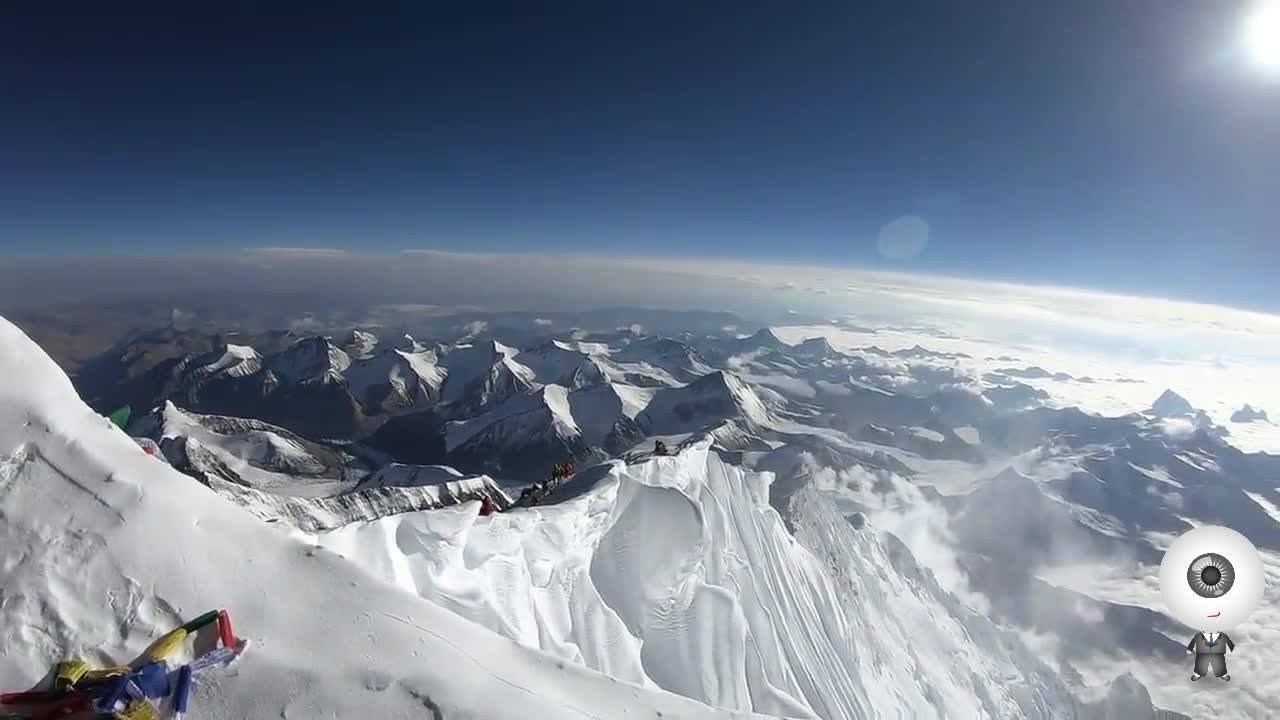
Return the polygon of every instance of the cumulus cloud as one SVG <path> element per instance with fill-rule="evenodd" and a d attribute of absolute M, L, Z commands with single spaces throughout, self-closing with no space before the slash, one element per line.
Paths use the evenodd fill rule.
<path fill-rule="evenodd" d="M 779 374 L 750 373 L 739 370 L 735 371 L 742 377 L 749 382 L 777 389 L 790 396 L 811 399 L 816 397 L 817 393 L 813 385 L 804 380 Z"/>
<path fill-rule="evenodd" d="M 850 387 L 822 380 L 818 380 L 814 383 L 816 388 L 827 394 L 845 396 L 849 395 L 853 392 Z"/>
<path fill-rule="evenodd" d="M 484 321 L 472 321 L 464 325 L 462 329 L 463 329 L 466 338 L 474 337 L 484 332 L 488 329 L 488 323 Z"/>
<path fill-rule="evenodd" d="M 325 325 L 312 314 L 309 313 L 295 319 L 289 323 L 289 329 L 297 333 L 307 333 L 322 330 Z"/>
<path fill-rule="evenodd" d="M 1191 419 L 1175 417 L 1162 419 L 1160 423 L 1162 431 L 1170 438 L 1174 440 L 1184 440 L 1192 436 L 1198 427 Z"/>

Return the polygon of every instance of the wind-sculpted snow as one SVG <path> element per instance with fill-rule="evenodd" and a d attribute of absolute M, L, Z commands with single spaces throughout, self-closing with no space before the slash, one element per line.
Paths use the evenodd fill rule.
<path fill-rule="evenodd" d="M 30 340 L 6 321 L 0 320 L 0 573 L 0 689 L 30 688 L 58 661 L 77 656 L 101 666 L 133 659 L 164 631 L 211 608 L 226 607 L 236 620 L 236 632 L 253 643 L 234 671 L 200 677 L 191 715 L 206 720 L 271 717 L 404 719 L 429 717 L 525 720 L 672 718 L 703 720 L 743 717 L 658 690 L 614 679 L 498 636 L 441 608 L 376 581 L 338 557 L 288 537 L 146 454 L 129 438 L 79 401 L 68 379 Z"/>
<path fill-rule="evenodd" d="M 600 468 L 592 488 L 558 504 L 481 517 L 465 507 L 387 517 L 316 536 L 317 541 L 378 576 L 521 643 L 627 680 L 655 685 L 720 707 L 830 720 L 861 718 L 1070 718 L 1087 716 L 1068 688 L 1013 635 L 997 628 L 942 589 L 901 544 L 853 528 L 812 489 L 794 494 L 789 511 L 797 532 L 793 538 L 768 500 L 771 475 L 752 473 L 719 461 L 706 439 L 673 455 L 629 465 L 616 461 Z"/>
<path fill-rule="evenodd" d="M 376 470 L 344 452 L 303 439 L 282 428 L 254 420 L 187 413 L 168 403 L 134 424 L 134 431 L 159 443 L 168 463 L 269 521 L 282 521 L 307 531 L 330 529 L 352 522 L 488 498 L 504 509 L 512 502 L 489 476 L 465 476 L 450 468 L 386 463 Z"/>
<path fill-rule="evenodd" d="M 393 515 L 463 504 L 470 512 L 475 512 L 473 501 L 489 498 L 501 509 L 512 505 L 512 499 L 488 476 L 465 477 L 426 484 L 397 485 L 381 484 L 383 476 L 375 475 L 372 482 L 348 491 L 323 496 L 303 497 L 274 494 L 225 480 L 215 472 L 205 471 L 200 478 L 213 490 L 243 506 L 252 514 L 270 522 L 282 521 L 305 532 L 317 532 Z M 204 468 L 215 467 L 210 460 L 197 460 L 191 464 Z M 413 482 L 413 473 L 405 473 L 391 479 Z M 198 453 L 188 439 L 187 454 Z"/>

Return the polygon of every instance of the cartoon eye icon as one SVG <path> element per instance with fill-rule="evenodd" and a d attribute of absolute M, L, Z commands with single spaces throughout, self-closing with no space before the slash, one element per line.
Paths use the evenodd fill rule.
<path fill-rule="evenodd" d="M 1202 598 L 1219 598 L 1229 592 L 1234 584 L 1236 575 L 1235 568 L 1227 558 L 1215 553 L 1205 553 L 1195 558 L 1190 564 L 1187 571 L 1187 583 L 1193 591 Z"/>
<path fill-rule="evenodd" d="M 1230 630 L 1239 626 L 1260 605 L 1266 576 L 1261 557 L 1254 545 L 1241 533 L 1222 526 L 1199 526 L 1185 532 L 1169 545 L 1161 562 L 1159 577 L 1161 595 L 1170 616 L 1189 627 L 1208 632 Z"/>

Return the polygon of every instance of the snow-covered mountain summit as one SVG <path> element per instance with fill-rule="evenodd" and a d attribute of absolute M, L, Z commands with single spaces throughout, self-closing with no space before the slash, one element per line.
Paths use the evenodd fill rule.
<path fill-rule="evenodd" d="M 6 691 L 30 688 L 58 661 L 77 655 L 109 664 L 137 656 L 155 637 L 210 607 L 227 607 L 237 620 L 237 633 L 253 642 L 233 673 L 201 676 L 191 705 L 209 720 L 270 716 L 416 718 L 427 716 L 555 720 L 578 716 L 620 720 L 633 717 L 744 718 L 661 690 L 625 682 L 515 643 L 431 603 L 400 592 L 337 556 L 282 533 L 142 452 L 134 442 L 80 402 L 66 376 L 22 332 L 0 319 L 0 471 L 0 585 L 6 590 L 0 606 L 0 686 Z"/>
<path fill-rule="evenodd" d="M 431 510 L 388 509 L 339 526 L 290 521 L 344 559 L 297 542 L 298 530 L 259 522 L 266 500 L 233 503 L 157 461 L 76 400 L 65 377 L 20 332 L 0 323 L 0 376 L 22 381 L 0 389 L 0 511 L 16 521 L 0 529 L 0 583 L 23 588 L 22 601 L 0 604 L 0 628 L 52 627 L 0 637 L 20 652 L 0 662 L 0 683 L 32 682 L 64 653 L 105 646 L 113 658 L 139 648 L 172 619 L 206 603 L 229 607 L 262 652 L 246 657 L 240 672 L 205 690 L 228 694 L 213 717 L 255 716 L 255 712 L 408 717 L 432 707 L 443 717 L 707 717 L 745 717 L 748 712 L 800 718 L 907 717 L 1106 717 L 1151 707 L 1127 680 L 1096 702 L 1088 701 L 1010 630 L 1000 628 L 943 587 L 914 554 L 914 545 L 865 522 L 855 525 L 813 474 L 782 496 L 771 492 L 778 475 L 750 470 L 753 461 L 819 456 L 881 473 L 866 489 L 874 493 L 920 461 L 910 450 L 865 444 L 835 429 L 828 410 L 721 367 L 689 381 L 646 387 L 617 382 L 573 388 L 541 381 L 512 348 L 483 340 L 436 354 L 448 377 L 471 376 L 458 400 L 439 404 L 457 410 L 495 369 L 523 376 L 528 385 L 487 400 L 441 432 L 456 432 L 448 454 L 467 452 L 544 463 L 542 452 L 522 455 L 531 438 L 552 438 L 601 452 L 600 438 L 624 435 L 647 451 L 649 437 L 670 437 L 674 455 L 581 466 L 560 501 L 481 517 L 474 502 Z M 258 472 L 317 470 L 325 478 L 327 445 L 258 421 L 167 416 L 160 438 L 184 436 L 236 459 L 246 453 Z M 464 471 L 389 463 L 334 497 L 397 488 L 431 489 L 475 478 Z M 792 361 L 793 379 L 847 388 L 853 358 Z M 240 476 L 238 493 L 266 493 L 269 478 Z M 119 603 L 86 611 L 82 598 L 108 596 Z M 310 612 L 299 618 L 288 598 L 305 598 Z M 599 352 L 609 363 L 649 363 Z M 347 375 L 320 384 L 347 389 Z M 809 448 L 791 456 L 781 451 L 794 443 Z M 291 502 L 314 501 L 295 490 Z"/>

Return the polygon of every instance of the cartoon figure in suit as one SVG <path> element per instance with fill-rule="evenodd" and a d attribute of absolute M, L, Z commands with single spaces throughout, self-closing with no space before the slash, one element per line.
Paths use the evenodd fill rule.
<path fill-rule="evenodd" d="M 1247 618 L 1260 603 L 1263 591 L 1264 573 L 1260 556 L 1254 546 L 1241 534 L 1228 528 L 1216 526 L 1200 526 L 1182 535 L 1168 548 L 1161 563 L 1160 582 L 1162 596 L 1172 616 L 1186 625 L 1198 630 L 1187 645 L 1187 653 L 1195 655 L 1193 682 L 1211 673 L 1225 681 L 1230 681 L 1226 663 L 1226 652 L 1234 652 L 1235 644 L 1226 631 L 1232 630 Z"/>

